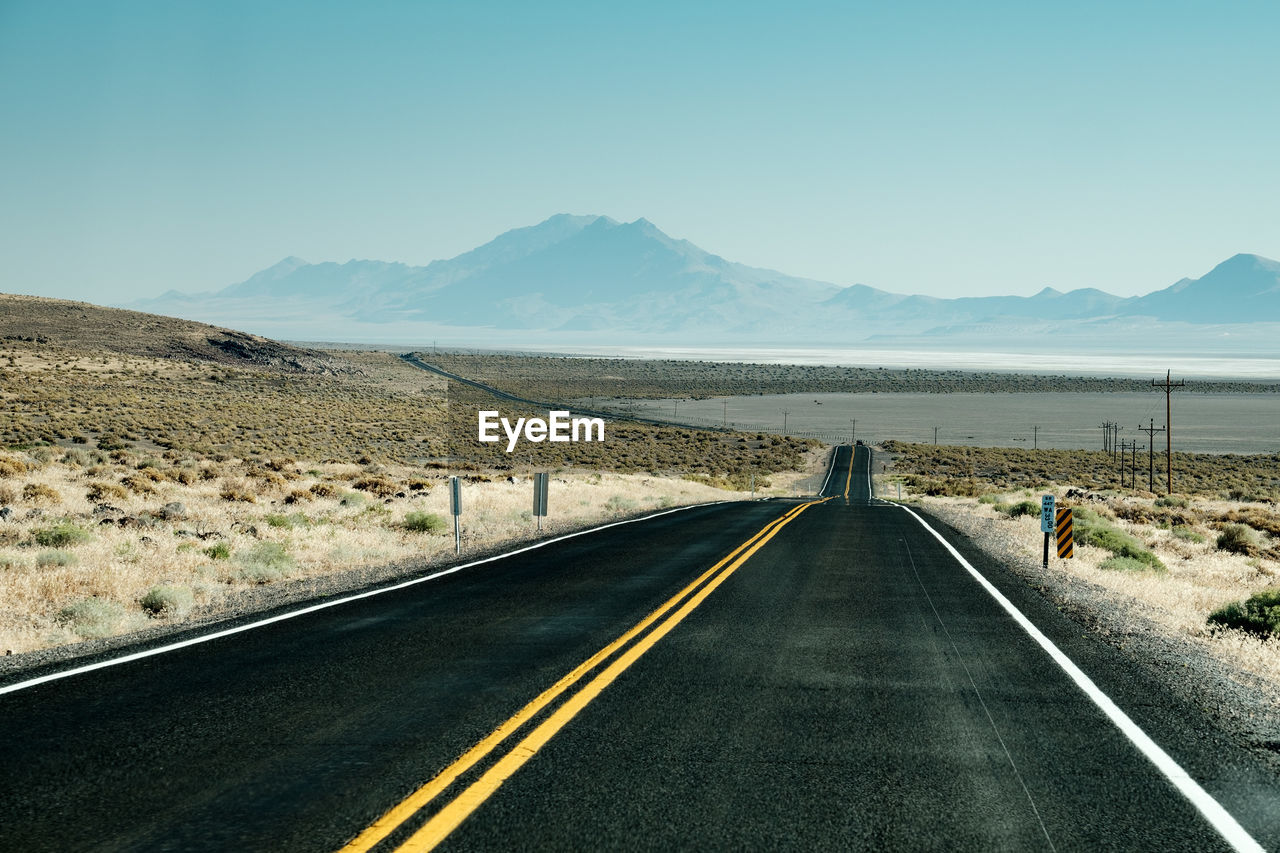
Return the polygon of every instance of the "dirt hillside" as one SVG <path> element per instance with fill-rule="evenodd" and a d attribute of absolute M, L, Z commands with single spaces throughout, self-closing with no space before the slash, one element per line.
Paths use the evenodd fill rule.
<path fill-rule="evenodd" d="M 20 295 L 0 294 L 0 340 L 39 343 L 71 351 L 108 352 L 139 357 L 203 361 L 243 367 L 256 367 L 294 373 L 333 373 L 354 372 L 352 365 L 320 351 L 299 348 L 254 335 L 190 321 L 79 302 Z"/>

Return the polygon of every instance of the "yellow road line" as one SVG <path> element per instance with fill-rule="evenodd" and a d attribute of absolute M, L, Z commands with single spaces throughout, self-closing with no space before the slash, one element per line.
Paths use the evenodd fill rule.
<path fill-rule="evenodd" d="M 397 849 L 397 853 L 420 853 L 431 850 L 441 842 L 496 791 L 512 775 L 530 759 L 557 733 L 621 674 L 633 664 L 695 609 L 721 584 L 803 510 L 822 501 L 814 501 L 802 505 L 781 519 L 763 536 L 759 535 L 747 543 L 750 547 L 676 611 L 617 659 L 568 700 L 510 751 Z"/>
<path fill-rule="evenodd" d="M 392 808 L 341 849 L 338 853 L 367 853 L 406 820 L 427 805 L 462 775 L 598 665 L 663 616 L 700 585 L 759 539 L 787 522 L 810 504 L 805 504 L 794 508 L 772 521 L 640 622 L 617 639 L 590 657 L 538 696 L 431 780 Z"/>
<path fill-rule="evenodd" d="M 847 501 L 850 495 L 851 481 L 853 467 L 853 463 L 856 451 L 852 446 L 851 449 L 849 464 L 849 471 L 846 482 L 846 486 L 844 492 L 844 497 Z"/>

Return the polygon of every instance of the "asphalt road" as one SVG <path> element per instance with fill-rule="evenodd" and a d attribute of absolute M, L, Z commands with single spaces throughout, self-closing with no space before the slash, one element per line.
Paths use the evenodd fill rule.
<path fill-rule="evenodd" d="M 821 502 L 773 501 L 703 506 L 583 535 L 426 582 L 181 649 L 0 694 L 0 850 L 336 850 L 353 839 L 364 849 L 386 850 L 437 833 L 446 849 L 681 849 L 1227 850 L 1217 831 L 913 516 L 870 497 L 866 448 L 841 448 Z M 956 543 L 971 562 L 1268 849 L 1280 849 L 1280 780 L 1263 764 L 1108 646 L 1091 638 L 1020 581 Z M 486 738 L 494 745 L 434 797 L 421 793 L 375 831 L 378 819 Z M 541 695 L 545 701 L 501 741 L 490 735 Z M 610 651 L 566 686 L 566 675 L 602 649 Z M 657 618 L 612 651 L 609 645 L 656 611 Z"/>

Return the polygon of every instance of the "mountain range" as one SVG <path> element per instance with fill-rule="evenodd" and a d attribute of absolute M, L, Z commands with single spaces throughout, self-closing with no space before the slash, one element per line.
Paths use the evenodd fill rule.
<path fill-rule="evenodd" d="M 1061 292 L 1048 287 L 1032 296 L 944 298 L 896 294 L 860 284 L 842 286 L 735 263 L 668 235 L 643 218 L 626 224 L 607 217 L 559 214 L 533 226 L 514 229 L 467 253 L 423 266 L 368 260 L 313 264 L 292 256 L 240 283 L 213 293 L 185 294 L 174 291 L 126 307 L 279 334 L 304 327 L 310 339 L 368 340 L 383 329 L 387 335 L 467 329 L 478 339 L 505 332 L 619 343 L 679 339 L 713 343 L 756 341 L 780 343 L 982 339 L 989 336 L 1102 335 L 1133 328 L 1280 323 L 1280 262 L 1249 254 L 1234 255 L 1197 280 L 1187 278 L 1145 296 L 1122 298 L 1093 288 Z"/>

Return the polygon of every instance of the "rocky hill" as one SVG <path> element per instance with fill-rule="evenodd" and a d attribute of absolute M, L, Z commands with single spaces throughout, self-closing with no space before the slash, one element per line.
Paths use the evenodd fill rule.
<path fill-rule="evenodd" d="M 233 330 L 180 319 L 77 302 L 22 295 L 0 294 L 0 340 L 47 344 L 74 352 L 104 352 L 139 357 L 190 360 L 295 373 L 343 373 L 355 370 L 350 364 L 319 351 L 296 347 L 265 338 Z"/>

